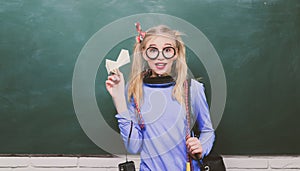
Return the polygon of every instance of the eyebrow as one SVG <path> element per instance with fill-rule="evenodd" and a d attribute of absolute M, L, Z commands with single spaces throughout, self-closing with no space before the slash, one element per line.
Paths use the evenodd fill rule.
<path fill-rule="evenodd" d="M 165 43 L 164 46 L 172 46 L 172 44 L 170 43 Z M 150 44 L 149 47 L 156 46 L 156 44 Z"/>

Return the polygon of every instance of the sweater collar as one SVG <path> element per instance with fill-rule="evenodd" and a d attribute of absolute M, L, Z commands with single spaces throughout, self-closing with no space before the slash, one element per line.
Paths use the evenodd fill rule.
<path fill-rule="evenodd" d="M 148 86 L 153 87 L 167 87 L 175 85 L 175 81 L 172 77 L 168 75 L 162 76 L 151 77 L 152 75 L 152 71 L 150 70 L 149 72 L 149 70 L 145 72 L 143 80 L 143 83 Z"/>

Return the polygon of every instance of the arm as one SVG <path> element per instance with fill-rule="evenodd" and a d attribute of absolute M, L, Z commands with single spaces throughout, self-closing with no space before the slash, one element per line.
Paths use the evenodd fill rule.
<path fill-rule="evenodd" d="M 142 131 L 139 126 L 135 120 L 135 114 L 134 109 L 129 103 L 128 107 L 126 103 L 125 93 L 124 78 L 122 73 L 118 70 L 117 69 L 116 74 L 108 76 L 108 78 L 105 83 L 106 83 L 106 88 L 112 97 L 115 106 L 118 113 L 116 116 L 120 130 L 121 135 L 124 142 L 125 146 L 130 153 L 135 153 L 139 152 L 141 147 L 142 141 Z M 130 142 L 128 143 L 130 131 L 132 129 L 130 138 Z"/>
<path fill-rule="evenodd" d="M 142 144 L 143 136 L 142 131 L 135 118 L 135 113 L 132 111 L 133 107 L 131 106 L 127 111 L 120 114 L 117 114 L 116 117 L 117 118 L 120 131 L 124 144 L 128 151 L 129 152 L 134 154 L 140 152 Z M 130 140 L 129 138 L 130 136 Z"/>
<path fill-rule="evenodd" d="M 215 138 L 214 130 L 212 124 L 210 116 L 209 107 L 207 103 L 203 84 L 195 80 L 191 80 L 191 99 L 192 107 L 194 114 L 196 117 L 196 122 L 198 122 L 200 132 L 201 132 L 199 139 L 202 147 L 202 157 L 203 157 L 207 156 L 210 152 L 212 148 Z"/>

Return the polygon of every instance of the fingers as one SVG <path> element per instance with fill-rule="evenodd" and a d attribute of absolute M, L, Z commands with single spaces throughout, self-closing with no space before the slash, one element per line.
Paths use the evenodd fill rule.
<path fill-rule="evenodd" d="M 111 71 L 108 77 L 108 79 L 114 81 L 114 82 L 118 82 L 122 80 L 123 80 L 123 74 L 119 69 L 115 69 Z"/>
<path fill-rule="evenodd" d="M 110 73 L 110 75 L 123 75 L 121 71 L 117 68 L 118 69 L 113 69 Z"/>
<path fill-rule="evenodd" d="M 105 83 L 107 87 L 112 87 L 117 84 L 113 81 L 111 80 L 106 80 L 106 82 Z"/>
<path fill-rule="evenodd" d="M 114 74 L 109 76 L 108 76 L 107 80 L 109 80 L 116 83 L 120 81 L 120 77 L 118 75 Z"/>
<path fill-rule="evenodd" d="M 119 69 L 117 68 L 118 69 L 114 69 L 113 71 L 116 75 L 120 75 L 120 73 L 121 73 Z"/>
<path fill-rule="evenodd" d="M 111 74 L 113 75 L 109 75 L 107 79 L 108 80 L 109 80 L 115 83 L 116 84 L 118 84 L 121 80 L 121 75 L 115 74 Z"/>
<path fill-rule="evenodd" d="M 119 93 L 115 93 L 113 94 L 112 90 L 114 89 L 115 92 L 125 92 L 123 91 L 124 87 L 124 80 L 122 72 L 121 72 L 117 69 L 116 69 L 112 71 L 108 76 L 106 81 L 105 82 L 106 88 L 113 97 L 114 94 L 118 94 Z"/>
<path fill-rule="evenodd" d="M 196 154 L 200 154 L 201 155 L 203 151 L 200 141 L 196 138 L 195 137 L 191 137 L 189 138 L 188 138 L 186 142 L 187 148 L 190 153 L 194 155 Z"/>

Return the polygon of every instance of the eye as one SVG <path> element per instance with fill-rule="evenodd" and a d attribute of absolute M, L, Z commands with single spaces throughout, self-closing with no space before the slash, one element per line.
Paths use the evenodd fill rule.
<path fill-rule="evenodd" d="M 163 49 L 164 53 L 174 53 L 174 48 L 171 47 L 167 47 Z"/>
<path fill-rule="evenodd" d="M 166 47 L 164 50 L 165 52 L 169 52 L 168 53 L 173 51 L 174 50 L 170 47 Z"/>
<path fill-rule="evenodd" d="M 175 49 L 172 47 L 166 47 L 163 49 L 163 53 L 164 57 L 169 58 L 171 58 L 175 56 Z"/>
<path fill-rule="evenodd" d="M 146 53 L 147 57 L 151 58 L 149 59 L 154 59 L 158 56 L 159 52 L 157 48 L 155 47 L 149 47 L 148 49 L 147 47 Z"/>
<path fill-rule="evenodd" d="M 154 47 L 150 47 L 147 49 L 147 53 L 157 53 L 158 51 L 158 49 Z"/>

